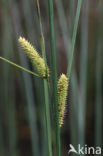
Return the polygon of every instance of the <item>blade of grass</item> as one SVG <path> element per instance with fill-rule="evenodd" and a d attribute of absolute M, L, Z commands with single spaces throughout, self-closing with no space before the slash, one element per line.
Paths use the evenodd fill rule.
<path fill-rule="evenodd" d="M 73 33 L 71 44 L 71 46 L 70 55 L 68 59 L 69 61 L 67 71 L 67 76 L 69 80 L 70 78 L 71 71 L 73 59 L 75 45 L 77 32 L 77 29 L 79 21 L 80 12 L 82 4 L 82 0 L 78 0 L 76 12 L 75 20 L 74 24 Z M 72 82 L 74 79 L 74 83 L 75 81 L 76 83 L 75 83 L 77 87 L 77 80 L 76 82 L 75 76 L 74 76 Z M 72 138 L 74 138 L 73 141 L 75 143 L 76 136 L 75 139 L 72 135 Z M 74 86 L 73 83 L 72 86 Z M 72 127 L 73 129 L 73 124 Z M 74 72 L 73 76 L 74 74 L 75 74 Z"/>
<path fill-rule="evenodd" d="M 42 104 L 42 108 L 41 108 L 41 106 L 40 106 L 40 109 L 42 109 L 42 112 L 41 112 L 41 119 L 43 120 L 41 121 L 41 127 L 42 127 L 42 137 L 41 138 L 42 149 L 41 148 L 42 156 L 48 156 L 48 148 L 47 147 L 49 146 L 47 145 L 47 133 L 46 133 L 45 111 L 44 111 L 44 103 L 43 103 L 44 102 L 44 95 L 42 96 L 41 101 L 40 103 Z M 42 89 L 42 94 L 44 90 L 43 89 L 45 89 L 42 87 L 43 89 Z M 44 144 L 45 141 L 45 144 Z M 43 84 L 43 82 L 42 83 Z M 42 103 L 43 103 L 43 104 Z"/>
<path fill-rule="evenodd" d="M 74 24 L 73 33 L 71 45 L 70 55 L 68 59 L 69 61 L 67 71 L 67 76 L 69 80 L 70 78 L 71 70 L 72 66 L 73 58 L 75 47 L 76 38 L 78 25 L 79 22 L 80 12 L 82 4 L 82 0 L 78 0 L 76 12 L 75 20 Z M 77 82 L 76 80 L 75 82 Z"/>
<path fill-rule="evenodd" d="M 16 67 L 29 73 L 30 74 L 35 75 L 33 76 L 41 77 L 39 75 L 21 66 L 17 64 L 16 64 L 13 62 L 3 57 L 0 57 L 1 61 L 2 59 L 3 61 L 8 63 Z"/>
<path fill-rule="evenodd" d="M 79 20 L 80 12 L 82 4 L 82 0 L 78 0 L 77 8 L 76 13 L 75 21 L 73 31 L 72 41 L 71 46 L 70 56 L 67 70 L 67 74 L 68 80 L 70 77 L 71 70 L 73 59 L 74 52 L 76 37 L 77 33 L 77 29 Z"/>
<path fill-rule="evenodd" d="M 43 80 L 44 82 L 43 81 L 44 85 L 44 96 L 45 110 L 46 122 L 47 134 L 48 144 L 49 156 L 52 156 L 52 145 L 51 132 L 51 128 L 50 123 L 51 125 L 50 118 L 50 114 L 49 101 L 49 97 L 48 84 L 48 80 L 46 79 Z M 45 50 L 44 40 L 42 37 L 41 40 L 41 45 L 42 51 L 42 55 L 46 55 L 44 54 Z M 45 56 L 42 57 L 45 58 Z"/>
<path fill-rule="evenodd" d="M 76 94 L 79 93 L 78 83 L 77 81 L 77 77 L 74 67 L 71 75 L 72 79 L 71 77 L 72 91 L 72 97 L 73 103 L 71 107 L 72 107 L 72 111 L 70 111 L 70 119 L 71 127 L 70 125 L 71 129 L 71 142 L 76 148 L 77 142 L 77 129 L 76 131 L 77 127 L 77 107 L 78 97 L 80 97 Z M 61 0 L 55 0 L 57 9 L 58 16 L 61 30 L 63 36 L 65 52 L 68 58 L 70 56 L 71 42 L 71 38 L 68 36 L 71 36 L 71 32 L 68 29 L 68 23 L 66 18 L 65 13 L 62 2 Z M 68 19 L 70 19 L 69 23 L 73 23 L 73 20 L 72 20 L 74 16 L 75 5 L 73 0 L 70 1 L 70 6 L 72 5 L 72 7 L 70 7 L 70 18 Z M 70 25 L 70 28 L 74 26 L 72 25 Z"/>
<path fill-rule="evenodd" d="M 51 130 L 50 115 L 49 101 L 48 86 L 48 80 L 46 79 L 43 80 L 44 86 L 44 102 L 45 106 L 44 109 L 45 107 L 45 112 L 46 126 L 47 135 L 48 147 L 48 155 L 51 156 L 52 156 L 52 147 L 51 134 Z M 40 26 L 41 36 L 41 47 L 42 55 L 46 63 L 47 63 L 46 59 L 45 46 L 44 36 L 43 33 L 42 24 L 40 11 L 39 0 L 36 0 L 37 4 L 38 16 Z"/>
<path fill-rule="evenodd" d="M 70 55 L 68 59 L 69 61 L 67 71 L 67 76 L 69 80 L 70 78 L 70 77 L 72 65 L 74 52 L 76 39 L 77 31 L 78 24 L 79 22 L 80 12 L 82 4 L 82 0 L 78 0 L 76 12 L 75 20 L 74 24 L 73 33 L 71 45 Z M 77 82 L 76 80 L 75 82 Z"/>
<path fill-rule="evenodd" d="M 56 156 L 60 156 L 60 132 L 58 118 L 58 105 L 57 90 L 57 73 L 56 68 L 57 70 L 56 65 L 56 57 L 55 42 L 54 31 L 54 27 L 53 12 L 53 2 L 52 0 L 48 0 L 48 7 L 49 21 L 50 33 L 50 37 L 51 53 L 51 63 L 52 67 L 51 65 L 52 69 L 51 67 L 52 74 L 52 78 L 53 92 L 54 102 L 54 106 L 55 118 L 54 116 L 55 120 L 55 134 L 56 150 Z"/>

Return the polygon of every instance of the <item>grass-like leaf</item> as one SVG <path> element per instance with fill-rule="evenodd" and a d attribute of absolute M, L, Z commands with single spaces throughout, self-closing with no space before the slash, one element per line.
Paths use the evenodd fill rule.
<path fill-rule="evenodd" d="M 48 87 L 49 89 L 48 82 L 48 78 L 43 80 L 44 94 L 44 102 L 45 106 L 44 104 L 45 113 L 46 127 L 47 136 L 48 150 L 48 156 L 52 156 L 52 144 L 51 133 L 51 129 L 50 114 L 49 102 L 49 98 Z M 38 16 L 40 27 L 41 36 L 40 41 L 42 56 L 45 61 L 45 63 L 47 63 L 46 58 L 45 48 L 45 44 L 42 25 L 41 15 L 40 11 L 39 0 L 36 0 L 37 4 Z M 48 70 L 46 71 L 48 72 Z M 48 75 L 48 73 L 46 74 Z"/>
<path fill-rule="evenodd" d="M 55 120 L 55 134 L 56 150 L 56 156 L 60 156 L 60 131 L 59 127 L 58 114 L 58 105 L 57 90 L 57 73 L 56 62 L 56 58 L 55 43 L 54 31 L 54 27 L 53 12 L 53 2 L 52 0 L 48 0 L 48 7 L 49 21 L 50 33 L 50 37 L 51 53 L 51 59 L 52 67 L 51 65 L 52 69 L 51 67 L 52 73 L 52 80 L 53 90 L 54 104 L 54 108 L 55 118 L 54 116 Z"/>
<path fill-rule="evenodd" d="M 77 8 L 76 13 L 75 21 L 74 26 L 72 39 L 71 48 L 69 59 L 69 62 L 67 72 L 67 76 L 69 80 L 70 77 L 71 70 L 73 59 L 74 52 L 76 37 L 77 33 L 77 29 L 79 20 L 80 13 L 82 2 L 82 0 L 78 0 Z"/>
<path fill-rule="evenodd" d="M 39 75 L 21 66 L 17 64 L 16 64 L 13 62 L 5 58 L 1 57 L 0 58 L 1 60 L 5 61 L 5 62 L 10 64 L 16 67 L 29 73 L 35 76 L 40 77 Z"/>

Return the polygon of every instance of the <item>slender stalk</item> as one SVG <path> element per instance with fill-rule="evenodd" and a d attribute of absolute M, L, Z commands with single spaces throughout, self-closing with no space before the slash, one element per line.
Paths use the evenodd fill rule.
<path fill-rule="evenodd" d="M 73 34 L 72 39 L 71 48 L 69 62 L 67 70 L 67 77 L 70 78 L 71 69 L 73 60 L 74 51 L 76 38 L 77 33 L 77 29 L 79 20 L 80 13 L 82 2 L 82 0 L 78 0 L 77 8 L 76 13 L 75 21 L 73 30 Z"/>
<path fill-rule="evenodd" d="M 39 75 L 21 66 L 17 64 L 16 64 L 13 62 L 9 60 L 2 57 L 0 57 L 0 59 L 16 67 L 29 73 L 35 76 L 40 77 Z"/>
<path fill-rule="evenodd" d="M 71 107 L 72 107 L 72 111 L 70 111 L 70 119 L 71 127 L 70 125 L 71 131 L 71 142 L 75 147 L 77 144 L 77 129 L 76 131 L 77 127 L 77 113 L 78 115 L 77 110 L 78 106 L 77 105 L 78 101 L 78 97 L 79 97 L 77 93 L 79 93 L 78 83 L 77 81 L 77 77 L 74 66 L 73 68 L 72 75 L 71 74 L 72 79 L 71 77 L 72 94 L 72 99 L 73 103 Z M 63 37 L 64 45 L 65 52 L 67 57 L 71 56 L 70 55 L 71 43 L 71 37 L 70 39 L 71 34 L 70 30 L 71 30 L 72 26 L 72 25 L 69 26 L 66 18 L 65 11 L 63 7 L 62 0 L 55 0 L 56 5 L 57 9 L 58 17 L 60 25 L 61 31 Z M 69 24 L 72 23 L 73 23 L 75 6 L 74 0 L 70 0 L 69 7 L 70 5 L 70 16 L 69 20 L 70 18 Z M 70 27 L 70 29 L 69 31 L 68 27 Z"/>
<path fill-rule="evenodd" d="M 57 90 L 57 73 L 56 68 L 57 70 L 56 65 L 56 57 L 55 42 L 54 31 L 54 27 L 53 12 L 53 4 L 52 0 L 48 0 L 48 7 L 49 19 L 50 35 L 51 52 L 51 56 L 52 70 L 51 68 L 52 72 L 52 79 L 53 89 L 54 105 L 55 121 L 55 131 L 56 147 L 56 156 L 60 156 L 60 131 L 58 121 L 58 105 Z"/>
<path fill-rule="evenodd" d="M 48 155 L 51 156 L 52 156 L 52 148 L 51 133 L 51 127 L 50 116 L 49 101 L 48 86 L 48 80 L 46 79 L 43 80 L 44 90 L 44 101 L 45 107 L 44 105 L 45 110 L 45 114 L 46 124 L 47 137 L 48 145 Z M 42 55 L 45 61 L 46 63 L 47 61 L 46 60 L 45 45 L 44 37 L 43 32 L 42 26 L 41 15 L 40 11 L 39 0 L 36 0 L 37 4 L 38 16 L 40 27 L 41 35 L 41 39 L 40 39 Z"/>

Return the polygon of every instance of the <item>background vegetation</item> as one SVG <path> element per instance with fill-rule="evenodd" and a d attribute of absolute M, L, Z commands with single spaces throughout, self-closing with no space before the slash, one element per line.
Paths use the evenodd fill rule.
<path fill-rule="evenodd" d="M 102 146 L 103 142 L 102 130 L 103 126 L 102 106 L 103 94 L 103 65 L 102 61 L 103 55 L 103 42 L 102 44 L 103 36 L 103 0 L 83 0 L 82 5 L 78 29 L 75 48 L 75 53 L 68 94 L 66 113 L 63 127 L 61 130 L 61 156 L 68 155 L 69 145 L 71 142 L 76 148 L 78 143 L 82 145 L 86 144 L 89 146 Z M 43 99 L 43 85 L 42 80 L 16 68 L 0 60 L 0 132 L 0 155 L 3 156 L 41 156 L 47 156 L 47 149 L 46 130 L 44 110 Z M 22 53 L 17 41 L 19 36 L 23 36 L 29 40 L 40 51 L 40 32 L 36 4 L 36 0 L 0 0 L 0 56 L 4 57 L 24 67 L 33 71 L 34 69 L 24 53 Z M 73 30 L 77 4 L 77 0 L 54 0 L 54 21 L 55 35 L 56 55 L 58 78 L 61 73 L 67 73 L 68 57 L 70 53 Z M 50 68 L 51 68 L 50 34 L 48 12 L 48 2 L 45 0 L 40 2 L 41 13 L 46 47 L 47 61 Z M 53 155 L 55 155 L 55 143 L 52 114 L 54 113 L 52 108 L 53 106 L 51 101 L 50 107 L 51 113 L 52 132 L 51 130 L 53 146 Z M 54 98 L 51 93 L 52 100 Z"/>

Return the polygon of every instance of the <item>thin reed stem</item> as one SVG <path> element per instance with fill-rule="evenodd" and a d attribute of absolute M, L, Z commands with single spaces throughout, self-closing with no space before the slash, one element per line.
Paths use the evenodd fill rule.
<path fill-rule="evenodd" d="M 54 27 L 53 12 L 53 2 L 52 0 L 48 0 L 48 7 L 49 19 L 50 35 L 51 52 L 51 59 L 52 67 L 51 65 L 52 69 L 51 68 L 52 72 L 52 81 L 53 89 L 54 105 L 55 121 L 55 131 L 56 147 L 56 156 L 60 156 L 60 132 L 58 118 L 58 105 L 57 90 L 57 77 L 56 58 L 55 42 L 54 31 Z"/>
<path fill-rule="evenodd" d="M 16 64 L 13 62 L 9 60 L 2 57 L 0 57 L 0 59 L 16 67 L 29 73 L 35 76 L 40 77 L 39 75 L 21 66 L 17 64 Z"/>
<path fill-rule="evenodd" d="M 44 89 L 44 101 L 45 107 L 44 105 L 45 111 L 46 126 L 47 135 L 48 149 L 48 155 L 51 156 L 52 156 L 52 144 L 51 133 L 51 129 L 50 114 L 49 101 L 48 86 L 48 79 L 44 79 L 43 81 Z M 41 45 L 40 43 L 41 47 L 42 57 L 43 57 L 46 63 L 47 63 L 45 49 L 45 44 L 42 25 L 41 15 L 40 11 L 39 0 L 36 0 L 37 6 L 38 16 L 40 27 L 41 36 L 40 41 Z"/>
<path fill-rule="evenodd" d="M 76 37 L 77 33 L 77 29 L 79 20 L 80 12 L 82 4 L 82 0 L 78 0 L 77 8 L 76 13 L 75 21 L 73 30 L 73 34 L 72 39 L 71 48 L 69 62 L 67 70 L 67 76 L 69 80 L 70 77 L 71 70 L 73 59 L 74 52 Z"/>
<path fill-rule="evenodd" d="M 72 96 L 73 96 L 72 99 L 73 99 L 72 110 L 70 115 L 71 123 L 70 121 L 71 125 L 70 127 L 71 129 L 71 143 L 76 146 L 77 144 L 77 129 L 76 131 L 77 125 L 77 110 L 78 94 L 76 93 L 79 93 L 77 78 L 77 77 L 74 67 L 72 73 L 71 78 L 72 76 L 71 80 L 72 92 L 73 93 Z M 69 29 L 68 30 L 68 25 L 70 28 L 71 30 L 72 25 L 69 26 L 67 21 L 64 8 L 63 7 L 62 0 L 55 0 L 56 5 L 57 9 L 58 17 L 60 25 L 61 31 L 63 37 L 65 53 L 68 58 L 70 56 L 71 44 L 71 37 L 70 39 L 71 33 Z M 72 18 L 74 14 L 75 6 L 74 0 L 71 0 L 69 4 L 70 6 L 70 19 L 69 24 L 72 23 L 74 18 Z"/>

